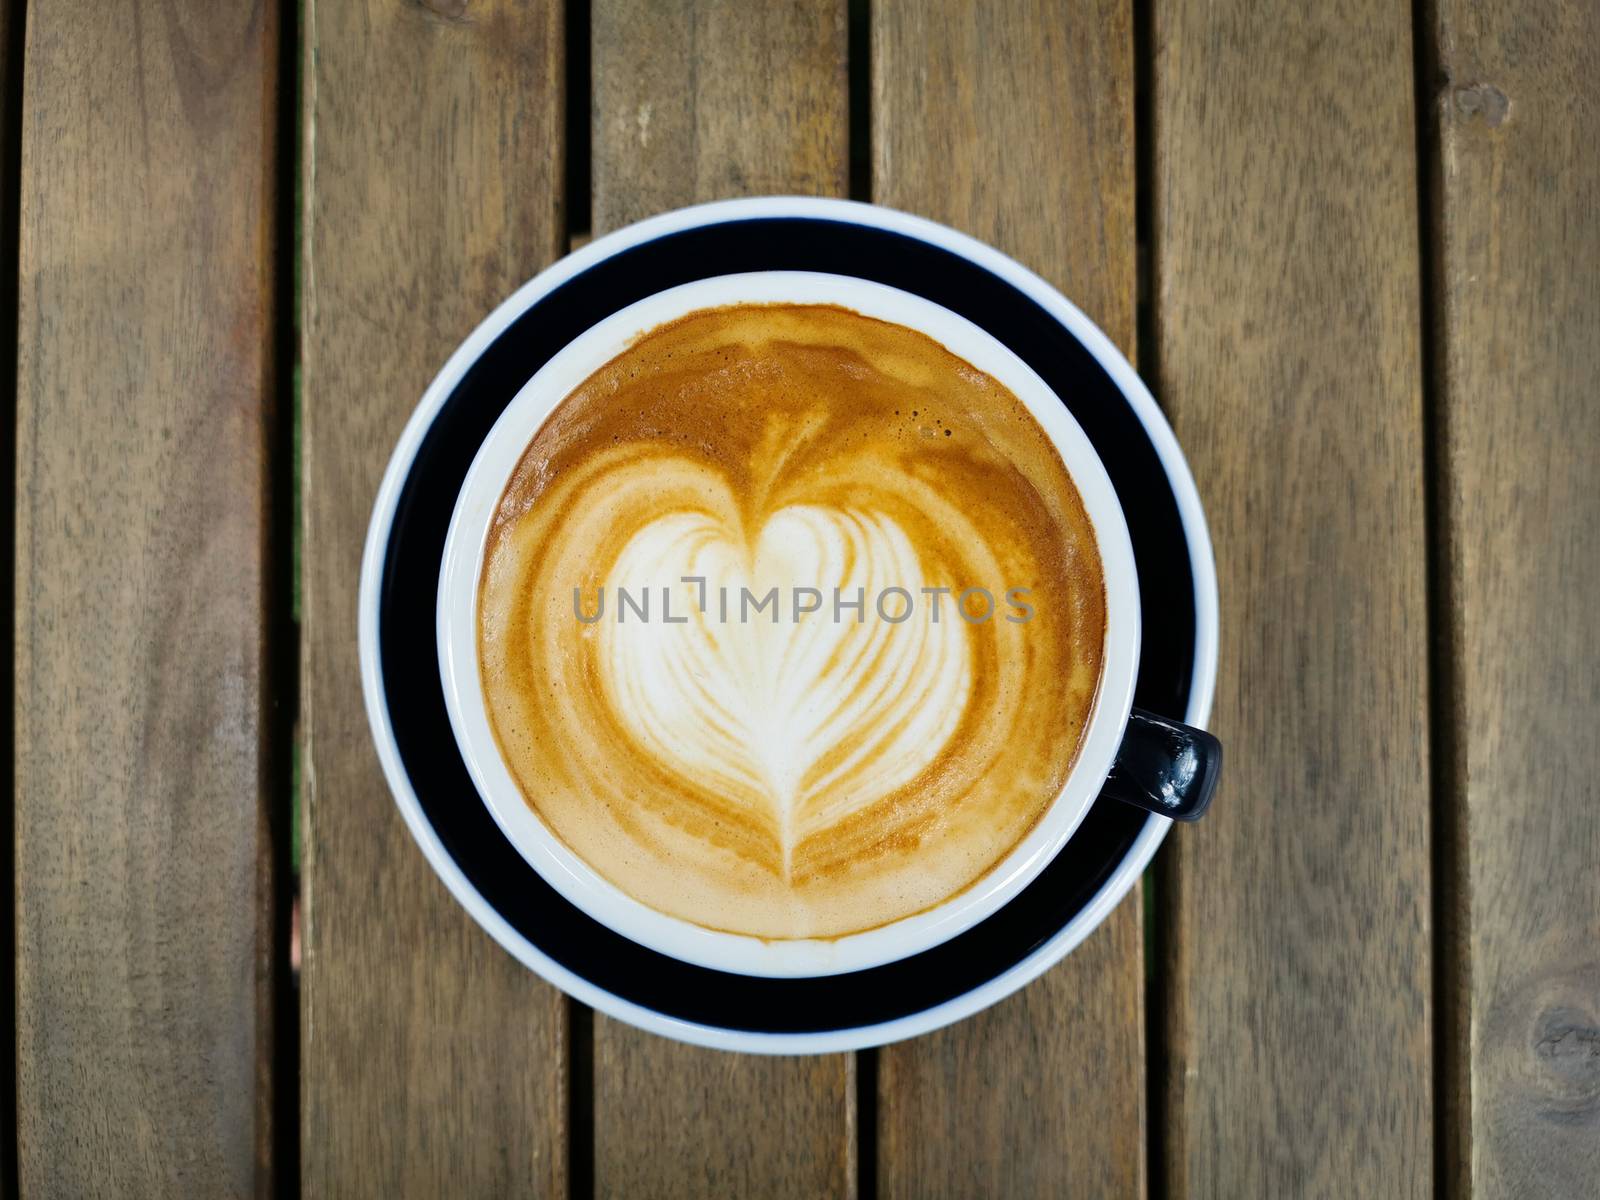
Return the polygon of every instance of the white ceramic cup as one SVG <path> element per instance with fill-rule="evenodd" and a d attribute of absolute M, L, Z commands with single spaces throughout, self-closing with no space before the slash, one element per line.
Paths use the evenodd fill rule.
<path fill-rule="evenodd" d="M 1128 723 L 1139 656 L 1140 616 L 1137 578 L 1128 529 L 1112 485 L 1088 437 L 1044 381 L 1011 350 L 968 320 L 921 297 L 859 278 L 807 272 L 764 272 L 709 278 L 652 295 L 588 329 L 541 368 L 514 397 L 482 444 L 459 493 L 446 539 L 438 597 L 436 630 L 443 687 L 452 727 L 471 777 L 501 830 L 531 866 L 564 897 L 598 921 L 645 946 L 691 963 L 726 971 L 777 977 L 812 976 L 859 970 L 921 952 L 972 927 L 1017 895 L 1064 846 L 1105 784 Z M 873 929 L 833 939 L 764 939 L 708 929 L 648 907 L 601 876 L 549 829 L 525 800 L 500 753 L 487 718 L 477 654 L 477 589 L 490 520 L 516 464 L 551 411 L 582 382 L 646 331 L 698 310 L 736 303 L 834 304 L 922 332 L 1008 387 L 1047 432 L 1078 490 L 1093 527 L 1103 568 L 1107 611 L 1102 679 L 1071 771 L 1059 794 L 1021 842 L 975 884 L 932 908 Z"/>

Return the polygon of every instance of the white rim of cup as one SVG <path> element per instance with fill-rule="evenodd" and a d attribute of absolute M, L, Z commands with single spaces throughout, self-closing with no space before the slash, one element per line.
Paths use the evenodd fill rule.
<path fill-rule="evenodd" d="M 598 921 L 647 948 L 712 970 L 776 978 L 812 977 L 861 970 L 916 955 L 958 935 L 1000 909 L 1038 876 L 1071 837 L 1097 797 L 1123 738 L 1137 676 L 1141 628 L 1137 576 L 1128 529 L 1116 492 L 1092 443 L 1054 391 L 1015 352 L 969 320 L 923 297 L 873 281 L 816 272 L 769 271 L 710 277 L 663 290 L 607 316 L 557 353 L 521 388 L 483 441 L 458 493 L 443 552 L 436 608 L 436 632 L 441 678 L 453 732 L 473 781 L 499 827 L 530 866 L 566 899 Z M 651 908 L 608 880 L 569 848 L 530 808 L 503 759 L 490 726 L 481 686 L 476 636 L 478 587 L 490 520 L 530 440 L 571 391 L 645 332 L 690 313 L 727 304 L 834 304 L 918 330 L 1000 382 L 1019 397 L 1046 432 L 1079 492 L 1095 533 L 1105 581 L 1106 621 L 1102 677 L 1067 779 L 1039 819 L 1015 846 L 968 887 L 937 905 L 871 929 L 833 939 L 766 939 L 706 928 Z"/>
<path fill-rule="evenodd" d="M 1195 645 L 1186 722 L 1203 728 L 1210 715 L 1217 673 L 1218 603 L 1214 556 L 1198 491 L 1173 431 L 1136 372 L 1101 330 L 1042 277 L 986 244 L 941 224 L 895 210 L 854 201 L 792 196 L 774 196 L 712 202 L 664 213 L 605 235 L 553 264 L 510 296 L 463 341 L 430 384 L 402 432 L 377 493 L 363 555 L 358 596 L 358 634 L 364 701 L 379 760 L 402 815 L 425 857 L 453 895 L 498 943 L 526 966 L 583 1003 L 637 1027 L 693 1044 L 746 1053 L 796 1054 L 840 1052 L 887 1044 L 947 1026 L 994 1004 L 1034 980 L 1084 940 L 1134 886 L 1165 836 L 1171 822 L 1152 815 L 1100 889 L 1059 931 L 1012 966 L 966 992 L 919 1011 L 879 1023 L 813 1032 L 772 1032 L 731 1029 L 671 1017 L 603 990 L 554 960 L 523 937 L 477 891 L 445 849 L 423 811 L 404 768 L 385 702 L 377 632 L 382 566 L 398 499 L 424 435 L 468 369 L 503 330 L 540 298 L 596 264 L 631 247 L 683 230 L 741 220 L 802 217 L 867 226 L 912 237 L 963 257 L 1016 287 L 1063 325 L 1096 360 L 1134 410 L 1156 450 L 1175 495 L 1189 551 L 1194 584 Z"/>

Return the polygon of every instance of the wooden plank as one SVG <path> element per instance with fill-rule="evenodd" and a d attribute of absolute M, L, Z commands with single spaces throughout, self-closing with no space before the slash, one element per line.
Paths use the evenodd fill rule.
<path fill-rule="evenodd" d="M 757 193 L 843 194 L 849 175 L 845 7 L 842 1 L 810 6 L 730 0 L 595 0 L 593 11 L 593 209 L 596 232 L 694 201 Z M 678 1045 L 597 1015 L 594 1023 L 595 1191 L 598 1196 L 851 1196 L 855 1190 L 854 1064 L 851 1055 L 788 1059 L 742 1056 Z"/>
<path fill-rule="evenodd" d="M 22 0 L 0 0 L 0 330 L 16 328 L 18 247 L 17 203 L 19 194 Z M 15 814 L 14 789 L 7 793 L 8 810 L 0 819 L 0 870 L 8 874 L 6 898 L 13 905 L 0 920 L 0 1029 L 16 1030 L 15 917 Z M 13 1197 L 17 1190 L 16 1054 L 0 1054 L 0 1199 Z M 15 417 L 16 340 L 0 338 L 0 379 L 8 381 L 7 396 Z M 16 426 L 14 420 L 0 420 L 0 471 L 7 471 L 16 481 Z M 9 525 L 0 525 L 0 553 L 15 565 L 15 520 Z M 0 693 L 0 719 L 14 735 L 15 695 Z M 0 604 L 16 613 L 14 579 L 4 575 Z M 0 635 L 5 643 L 0 653 L 15 663 L 15 622 Z"/>
<path fill-rule="evenodd" d="M 744 1055 L 679 1045 L 597 1015 L 595 1022 L 595 1195 L 601 1197 L 820 1196 L 849 1198 L 856 1194 L 853 1058 L 847 1054 L 793 1058 Z"/>
<path fill-rule="evenodd" d="M 806 5 L 746 0 L 593 0 L 592 54 L 593 106 L 592 212 L 596 234 L 695 201 L 765 194 L 844 195 L 848 184 L 848 94 L 845 0 Z"/>
<path fill-rule="evenodd" d="M 273 218 L 279 22 L 277 5 L 221 6 L 195 0 L 156 11 L 135 4 L 66 0 L 27 13 L 19 274 L 15 723 L 18 1169 L 23 1192 L 42 1195 L 242 1195 L 271 1188 L 269 1055 L 272 907 L 265 818 L 271 767 L 264 738 L 271 428 L 275 422 Z"/>
<path fill-rule="evenodd" d="M 562 998 L 492 943 L 445 891 L 410 838 L 381 777 L 362 707 L 355 634 L 358 565 L 372 502 L 388 454 L 427 382 L 464 335 L 507 294 L 561 252 L 567 234 L 562 220 L 564 120 L 563 21 L 560 1 L 311 2 L 304 15 L 304 542 L 302 712 L 306 788 L 302 1000 L 302 1177 L 306 1195 L 564 1195 L 566 1190 L 566 1029 Z"/>
<path fill-rule="evenodd" d="M 1435 182 L 1437 413 L 1435 436 L 1442 468 L 1448 711 L 1453 722 L 1445 794 L 1454 801 L 1459 903 L 1452 912 L 1459 1019 L 1452 1024 L 1451 1155 L 1461 1196 L 1593 1196 L 1600 1185 L 1600 803 L 1594 733 L 1600 721 L 1600 637 L 1594 616 L 1600 588 L 1600 495 L 1594 483 L 1600 448 L 1600 167 L 1593 133 L 1600 120 L 1600 10 L 1589 0 L 1550 0 L 1509 8 L 1440 0 L 1433 25 L 1440 82 L 1430 117 L 1439 135 Z"/>
<path fill-rule="evenodd" d="M 1127 352 L 1133 352 L 1136 279 L 1132 8 L 1109 0 L 1036 0 L 1007 10 L 1005 18 L 962 3 L 879 0 L 872 6 L 873 198 L 880 203 L 925 214 L 989 241 L 1047 277 L 1076 301 Z M 960 1025 L 880 1052 L 878 1174 L 882 1196 L 1142 1195 L 1145 1188 L 1142 903 L 1136 889 L 1083 946 L 1023 992 Z"/>
<path fill-rule="evenodd" d="M 1165 1172 L 1172 1195 L 1431 1196 L 1428 690 L 1417 191 L 1410 7 L 1372 0 L 1278 8 L 1269 19 L 1245 0 L 1197 6 L 1158 0 L 1153 12 L 1154 248 L 1157 387 L 1186 448 L 1211 520 L 1220 577 L 1222 643 L 1214 728 L 1233 751 L 1213 814 L 1175 839 L 1172 856 Z"/>

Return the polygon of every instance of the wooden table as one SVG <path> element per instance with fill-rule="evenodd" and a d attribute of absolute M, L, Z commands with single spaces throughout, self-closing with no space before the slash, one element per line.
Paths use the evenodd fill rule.
<path fill-rule="evenodd" d="M 0 1192 L 29 1195 L 1080 1196 L 1589 1196 L 1600 1194 L 1600 65 L 1596 1 L 1271 4 L 1037 0 L 987 7 L 917 0 L 305 0 L 0 1 L 0 321 L 16 321 L 14 948 L 15 1087 L 5 1086 Z M 1185 444 L 1213 525 L 1223 606 L 1216 726 L 1231 755 L 1213 815 L 1170 838 L 1150 879 L 1070 959 L 994 1010 L 934 1035 L 856 1056 L 764 1060 L 685 1048 L 587 1012 L 516 964 L 456 907 L 410 840 L 381 779 L 361 704 L 354 628 L 361 542 L 382 465 L 424 385 L 461 337 L 514 287 L 588 235 L 693 200 L 769 191 L 851 195 L 933 216 L 995 243 L 1055 281 L 1137 359 Z M 290 905 L 298 885 L 303 969 L 289 971 Z"/>

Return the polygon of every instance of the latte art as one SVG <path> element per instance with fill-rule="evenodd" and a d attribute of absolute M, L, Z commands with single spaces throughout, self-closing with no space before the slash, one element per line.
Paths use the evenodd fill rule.
<path fill-rule="evenodd" d="M 769 821 L 779 875 L 791 883 L 796 875 L 795 850 L 851 813 L 851 797 L 887 797 L 930 766 L 954 731 L 971 689 L 968 633 L 958 620 L 901 630 L 883 622 L 834 621 L 809 613 L 796 624 L 766 621 L 717 625 L 697 613 L 684 629 L 637 623 L 606 624 L 600 632 L 600 675 L 611 706 L 634 738 L 680 774 Z M 771 516 L 751 554 L 706 514 L 673 514 L 652 523 L 632 538 L 613 568 L 616 579 L 699 577 L 758 584 L 748 590 L 762 595 L 767 580 L 811 579 L 850 591 L 888 579 L 920 586 L 921 565 L 908 537 L 890 518 L 814 506 L 794 506 Z"/>
<path fill-rule="evenodd" d="M 698 312 L 643 337 L 568 396 L 534 437 L 504 493 L 491 528 L 479 593 L 479 656 L 486 708 L 503 756 L 532 810 L 571 850 L 619 888 L 659 911 L 717 929 L 772 938 L 845 936 L 932 907 L 984 876 L 1021 840 L 1062 788 L 1099 683 L 1105 626 L 1104 583 L 1090 523 L 1052 443 L 1014 395 L 922 334 L 830 306 L 744 306 Z M 1012 590 L 1026 597 L 1027 620 L 1006 603 Z M 982 587 L 991 597 L 966 606 L 962 594 Z"/>

